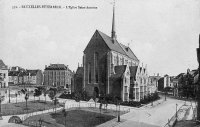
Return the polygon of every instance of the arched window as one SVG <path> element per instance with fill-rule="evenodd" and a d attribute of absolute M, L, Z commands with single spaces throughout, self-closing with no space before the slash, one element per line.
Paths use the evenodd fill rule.
<path fill-rule="evenodd" d="M 95 51 L 94 58 L 94 63 L 95 77 L 95 82 L 98 83 L 99 81 L 99 75 L 98 68 L 99 54 L 96 52 Z"/>

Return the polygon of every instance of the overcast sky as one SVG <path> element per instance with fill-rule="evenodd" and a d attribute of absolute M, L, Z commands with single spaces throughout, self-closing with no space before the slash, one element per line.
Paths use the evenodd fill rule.
<path fill-rule="evenodd" d="M 112 14 L 112 0 L 29 0 L 0 0 L 0 57 L 8 66 L 20 66 L 29 69 L 44 69 L 45 65 L 49 65 L 51 63 L 60 63 L 68 65 L 71 70 L 76 70 L 78 63 L 82 64 L 83 51 L 91 38 L 96 29 L 100 30 L 110 36 L 111 32 Z M 131 48 L 143 65 L 147 64 L 147 67 L 150 75 L 156 73 L 173 75 L 177 75 L 182 72 L 186 72 L 187 68 L 194 69 L 198 67 L 196 52 L 198 44 L 200 29 L 200 0 L 116 0 L 116 32 L 118 41 L 125 45 L 129 43 Z M 62 5 L 62 7 L 67 6 L 86 6 L 97 7 L 97 9 L 52 9 L 35 9 L 25 8 L 11 9 L 14 5 L 18 6 L 25 5 Z"/>

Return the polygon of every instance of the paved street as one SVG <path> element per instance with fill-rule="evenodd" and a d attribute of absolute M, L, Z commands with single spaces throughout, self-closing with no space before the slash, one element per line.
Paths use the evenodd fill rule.
<path fill-rule="evenodd" d="M 150 104 L 148 106 L 141 108 L 137 110 L 131 110 L 131 112 L 122 116 L 121 118 L 124 119 L 128 120 L 127 121 L 122 123 L 122 124 L 117 125 L 120 127 L 129 127 L 135 125 L 138 127 L 146 127 L 147 125 L 150 126 L 155 127 L 159 126 L 164 127 L 169 119 L 175 114 L 176 110 L 176 104 L 178 104 L 178 110 L 184 103 L 184 101 L 180 100 L 176 100 L 171 98 L 167 98 L 167 102 L 166 100 L 165 102 L 163 97 L 162 99 L 154 103 L 155 106 L 151 107 Z M 189 103 L 188 101 L 187 103 Z"/>

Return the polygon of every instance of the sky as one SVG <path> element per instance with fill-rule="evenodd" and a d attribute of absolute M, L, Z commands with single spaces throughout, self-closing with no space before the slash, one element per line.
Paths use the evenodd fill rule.
<path fill-rule="evenodd" d="M 112 19 L 112 5 L 113 0 L 30 0 L 0 0 L 0 59 L 2 59 L 7 66 L 19 66 L 28 69 L 40 69 L 44 70 L 45 65 L 56 64 L 56 63 L 68 65 L 70 69 L 76 71 L 78 64 L 82 64 L 83 51 L 87 45 L 95 31 L 97 29 L 110 36 L 111 35 Z M 115 12 L 116 32 L 118 41 L 125 45 L 131 44 L 129 46 L 138 58 L 140 61 L 140 65 L 146 66 L 150 76 L 159 73 L 161 75 L 167 74 L 173 76 L 174 76 L 187 71 L 187 68 L 194 69 L 198 68 L 196 49 L 199 45 L 200 23 L 200 0 L 116 0 L 116 14 Z M 54 5 L 61 6 L 61 9 L 39 8 L 19 8 L 23 5 Z M 65 7 L 74 6 L 74 7 L 81 6 L 97 7 L 97 9 L 73 9 L 65 8 Z M 18 8 L 13 8 L 17 6 Z"/>

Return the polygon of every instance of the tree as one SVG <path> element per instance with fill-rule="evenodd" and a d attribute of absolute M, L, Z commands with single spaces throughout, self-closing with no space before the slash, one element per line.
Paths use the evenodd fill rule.
<path fill-rule="evenodd" d="M 27 104 L 27 100 L 29 99 L 29 96 L 27 92 L 25 95 L 26 104 L 26 108 L 28 112 Z"/>
<path fill-rule="evenodd" d="M 44 91 L 45 102 L 46 104 L 46 97 L 47 91 Z"/>
<path fill-rule="evenodd" d="M 54 102 L 55 108 L 55 114 L 56 112 L 56 108 L 57 100 L 55 96 L 56 94 L 56 92 L 52 90 L 50 90 L 48 95 L 50 99 Z"/>
<path fill-rule="evenodd" d="M 81 97 L 81 93 L 77 92 L 75 94 L 75 101 L 78 102 L 79 102 L 79 109 L 80 107 L 80 103 Z"/>
<path fill-rule="evenodd" d="M 42 93 L 41 89 L 38 88 L 34 90 L 34 99 L 36 95 L 37 98 L 38 96 L 40 101 L 40 96 Z"/>
<path fill-rule="evenodd" d="M 55 96 L 54 100 L 55 110 L 55 114 L 56 112 L 56 106 L 58 102 L 58 100 Z"/>
<path fill-rule="evenodd" d="M 51 100 L 53 101 L 53 100 L 55 96 L 55 92 L 51 90 L 50 90 L 48 95 Z"/>

